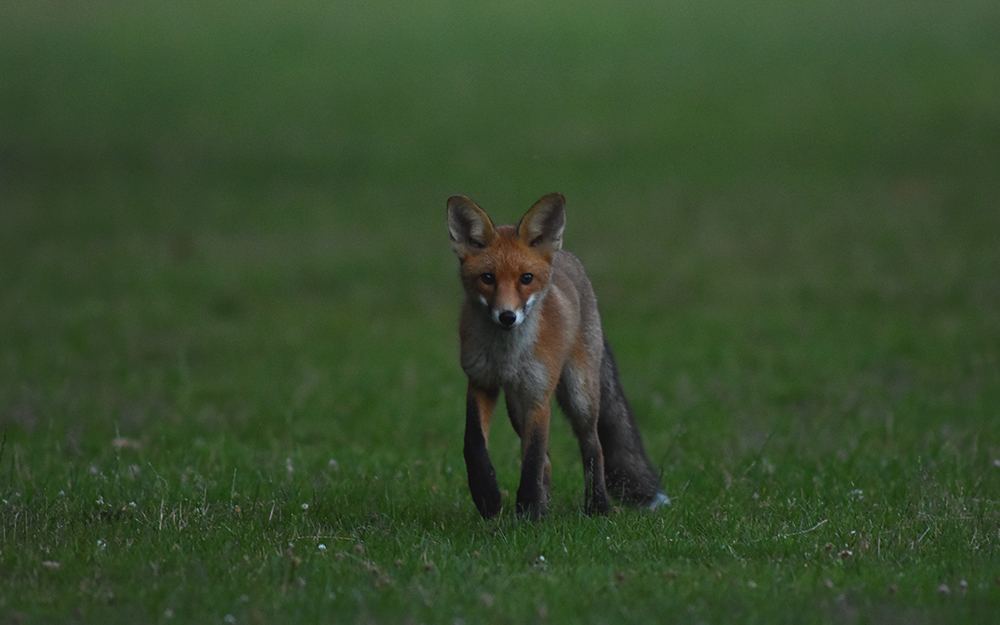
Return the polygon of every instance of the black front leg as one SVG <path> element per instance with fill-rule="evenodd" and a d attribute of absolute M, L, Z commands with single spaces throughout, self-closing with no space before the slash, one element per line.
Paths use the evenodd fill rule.
<path fill-rule="evenodd" d="M 467 468 L 469 486 L 473 501 L 484 519 L 492 518 L 500 513 L 502 506 L 502 501 L 496 478 L 496 474 L 488 453 L 486 437 L 497 398 L 497 392 L 483 392 L 470 387 L 467 397 L 467 408 L 464 444 L 464 457 Z"/>
<path fill-rule="evenodd" d="M 551 463 L 548 456 L 549 406 L 547 402 L 532 409 L 531 414 L 520 431 L 522 452 L 522 463 L 521 478 L 516 500 L 516 512 L 535 521 L 547 514 L 551 484 Z"/>

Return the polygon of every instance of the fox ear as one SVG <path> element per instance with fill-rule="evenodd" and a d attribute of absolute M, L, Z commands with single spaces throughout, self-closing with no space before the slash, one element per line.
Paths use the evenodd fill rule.
<path fill-rule="evenodd" d="M 518 235 L 527 245 L 548 253 L 554 253 L 562 248 L 563 234 L 566 222 L 565 211 L 565 199 L 563 195 L 558 193 L 551 193 L 540 199 L 522 218 L 517 227 Z"/>
<path fill-rule="evenodd" d="M 449 198 L 447 202 L 447 219 L 451 248 L 460 259 L 472 254 L 477 253 L 488 246 L 496 235 L 492 222 L 486 213 L 470 199 L 461 195 L 456 195 Z"/>

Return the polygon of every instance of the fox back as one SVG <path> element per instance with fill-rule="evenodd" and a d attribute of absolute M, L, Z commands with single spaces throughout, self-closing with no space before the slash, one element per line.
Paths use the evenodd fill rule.
<path fill-rule="evenodd" d="M 559 194 L 549 194 L 537 202 L 516 225 L 497 226 L 474 202 L 460 195 L 448 200 L 448 223 L 452 249 L 460 259 L 460 275 L 466 295 L 460 318 L 461 363 L 469 382 L 466 415 L 465 456 L 473 499 L 484 518 L 498 514 L 502 504 L 486 442 L 499 391 L 504 391 L 509 418 L 522 443 L 522 474 L 517 496 L 517 512 L 536 518 L 547 511 L 552 466 L 547 453 L 551 396 L 555 394 L 578 438 L 584 462 L 586 512 L 603 513 L 609 509 L 608 493 L 630 503 L 657 506 L 668 501 L 659 490 L 658 477 L 645 455 L 634 419 L 620 387 L 614 361 L 603 335 L 595 293 L 578 259 L 561 248 L 565 221 L 565 199 Z"/>

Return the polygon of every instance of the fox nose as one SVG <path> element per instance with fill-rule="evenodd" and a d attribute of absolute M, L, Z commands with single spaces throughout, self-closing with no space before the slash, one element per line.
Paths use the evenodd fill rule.
<path fill-rule="evenodd" d="M 505 327 L 508 328 L 512 327 L 516 320 L 516 314 L 511 311 L 503 311 L 499 313 L 498 318 L 499 322 Z"/>

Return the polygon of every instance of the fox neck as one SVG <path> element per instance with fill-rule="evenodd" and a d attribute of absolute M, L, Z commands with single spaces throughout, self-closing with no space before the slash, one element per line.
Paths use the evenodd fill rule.
<path fill-rule="evenodd" d="M 538 337 L 540 313 L 539 306 L 544 301 L 545 292 L 539 292 L 530 306 L 525 305 L 524 320 L 508 329 L 495 321 L 492 310 L 478 301 L 469 301 L 464 316 L 463 330 L 462 367 L 470 379 L 488 387 L 512 388 L 526 385 L 533 386 L 543 383 L 545 377 L 543 368 L 537 360 L 535 349 Z"/>

